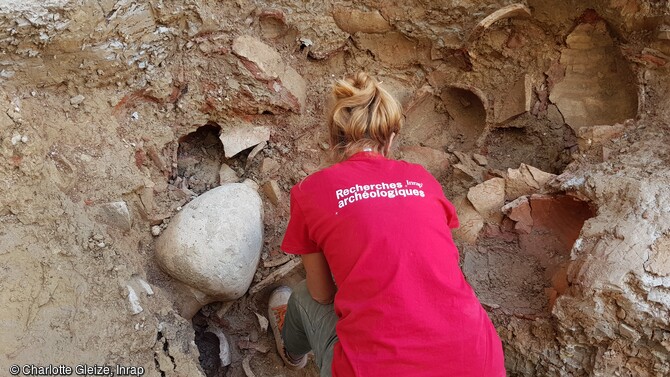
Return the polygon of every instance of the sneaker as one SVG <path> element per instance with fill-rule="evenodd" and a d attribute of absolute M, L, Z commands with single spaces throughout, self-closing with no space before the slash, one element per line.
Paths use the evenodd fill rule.
<path fill-rule="evenodd" d="M 302 355 L 299 359 L 295 360 L 290 356 L 286 352 L 281 334 L 287 309 L 287 303 L 292 292 L 291 288 L 284 286 L 280 286 L 274 290 L 270 296 L 269 302 L 268 315 L 269 321 L 274 335 L 278 352 L 287 367 L 291 369 L 300 369 L 305 367 L 308 358 L 307 355 Z"/>

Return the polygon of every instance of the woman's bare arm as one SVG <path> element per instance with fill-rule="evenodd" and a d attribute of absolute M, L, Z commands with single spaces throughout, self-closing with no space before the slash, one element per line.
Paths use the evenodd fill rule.
<path fill-rule="evenodd" d="M 302 260 L 306 273 L 307 288 L 312 298 L 316 301 L 322 304 L 329 304 L 333 302 L 334 296 L 337 289 L 332 277 L 331 272 L 326 259 L 323 253 L 311 253 L 302 255 Z"/>

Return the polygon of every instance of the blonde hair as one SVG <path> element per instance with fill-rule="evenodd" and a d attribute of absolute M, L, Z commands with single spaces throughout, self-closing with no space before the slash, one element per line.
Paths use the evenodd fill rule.
<path fill-rule="evenodd" d="M 402 125 L 403 118 L 401 105 L 386 91 L 382 88 L 376 80 L 363 71 L 335 82 L 333 88 L 334 103 L 330 113 L 328 124 L 332 157 L 336 161 L 342 161 L 359 151 L 368 148 L 383 154 L 390 141 L 393 133 L 398 134 Z"/>

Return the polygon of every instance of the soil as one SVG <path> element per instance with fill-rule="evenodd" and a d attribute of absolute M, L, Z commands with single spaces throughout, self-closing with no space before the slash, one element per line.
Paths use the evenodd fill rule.
<path fill-rule="evenodd" d="M 264 245 L 252 288 L 287 263 L 279 248 L 289 215 L 288 192 L 293 185 L 328 163 L 325 117 L 331 80 L 362 69 L 375 74 L 402 103 L 407 121 L 393 154 L 402 158 L 404 148 L 418 148 L 412 158 L 434 170 L 448 197 L 457 203 L 473 186 L 526 164 L 559 176 L 532 194 L 541 195 L 533 208 L 534 228 L 525 234 L 508 218 L 485 221 L 475 244 L 457 238 L 464 272 L 490 315 L 504 343 L 508 373 L 512 376 L 578 376 L 597 375 L 658 376 L 670 374 L 670 262 L 667 247 L 670 170 L 668 92 L 670 50 L 667 3 L 655 1 L 527 1 L 531 17 L 502 18 L 471 40 L 469 34 L 483 18 L 508 4 L 502 1 L 466 2 L 448 9 L 436 4 L 357 1 L 342 3 L 337 15 L 375 10 L 389 23 L 359 26 L 352 19 L 338 24 L 380 33 L 341 30 L 333 18 L 333 5 L 327 2 L 280 1 L 194 2 L 57 1 L 20 3 L 0 0 L 0 39 L 5 41 L 0 62 L 0 298 L 0 368 L 29 364 L 124 364 L 144 367 L 146 376 L 313 376 L 319 375 L 313 361 L 302 371 L 287 370 L 276 353 L 272 333 L 261 328 L 257 314 L 267 316 L 267 300 L 273 287 L 296 284 L 305 275 L 299 266 L 259 291 L 229 303 L 208 303 L 191 321 L 178 316 L 176 282 L 155 265 L 153 227 L 165 229 L 174 215 L 193 198 L 220 184 L 223 164 L 231 168 L 237 181 L 255 182 L 264 200 Z M 290 96 L 283 97 L 231 49 L 234 39 L 247 34 L 267 45 L 306 82 L 304 105 Z M 586 77 L 595 77 L 599 91 L 580 91 L 579 57 L 566 42 L 579 25 L 600 23 L 607 49 L 618 53 L 614 66 L 586 65 Z M 227 159 L 218 134 L 251 124 L 271 129 L 268 143 L 256 154 L 251 147 Z M 582 114 L 551 98 L 556 85 L 599 109 Z M 230 344 L 232 365 L 221 366 L 217 341 L 210 328 L 221 329 Z M 487 159 L 472 176 L 458 172 L 453 166 L 477 154 Z M 116 218 L 103 211 L 109 203 L 124 202 L 131 216 Z M 502 123 L 496 119 L 496 103 L 506 103 L 516 115 Z M 270 181 L 278 182 L 279 196 L 274 204 L 261 188 Z M 581 128 L 565 123 L 571 119 L 607 120 Z M 511 92 L 525 74 L 531 84 L 529 92 Z M 299 94 L 298 86 L 287 77 L 282 84 Z M 133 290 L 141 310 L 131 304 Z"/>

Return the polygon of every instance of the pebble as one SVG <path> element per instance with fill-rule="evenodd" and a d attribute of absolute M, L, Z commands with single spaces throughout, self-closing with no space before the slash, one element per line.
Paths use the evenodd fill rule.
<path fill-rule="evenodd" d="M 153 236 L 158 236 L 160 235 L 162 230 L 160 226 L 156 225 L 151 227 L 151 232 Z"/>
<path fill-rule="evenodd" d="M 30 140 L 29 139 L 27 135 L 23 135 L 22 137 L 21 135 L 21 142 L 26 143 Z"/>
<path fill-rule="evenodd" d="M 131 119 L 134 120 L 138 120 L 139 118 L 140 117 L 138 112 L 133 112 L 131 115 Z"/>
<path fill-rule="evenodd" d="M 98 241 L 102 241 L 104 238 L 103 236 L 99 234 L 95 234 L 93 237 L 94 240 Z"/>
<path fill-rule="evenodd" d="M 74 106 L 77 106 L 83 102 L 85 98 L 83 95 L 78 95 L 71 98 L 70 99 L 70 104 Z"/>
<path fill-rule="evenodd" d="M 103 248 L 107 245 L 103 242 L 99 242 L 98 244 L 97 242 L 97 246 L 100 248 Z"/>
<path fill-rule="evenodd" d="M 481 166 L 486 166 L 488 163 L 488 161 L 486 157 L 482 155 L 478 154 L 474 153 L 476 154 L 473 154 L 473 159 Z"/>
<path fill-rule="evenodd" d="M 309 47 L 313 45 L 313 41 L 311 39 L 302 37 L 304 38 L 302 38 L 299 39 L 300 42 L 302 47 Z"/>
<path fill-rule="evenodd" d="M 12 145 L 16 145 L 19 141 L 21 141 L 22 136 L 19 134 L 15 134 L 11 139 L 11 143 Z"/>
<path fill-rule="evenodd" d="M 255 190 L 259 190 L 260 187 L 257 182 L 250 178 L 246 178 L 242 183 L 246 185 Z"/>

